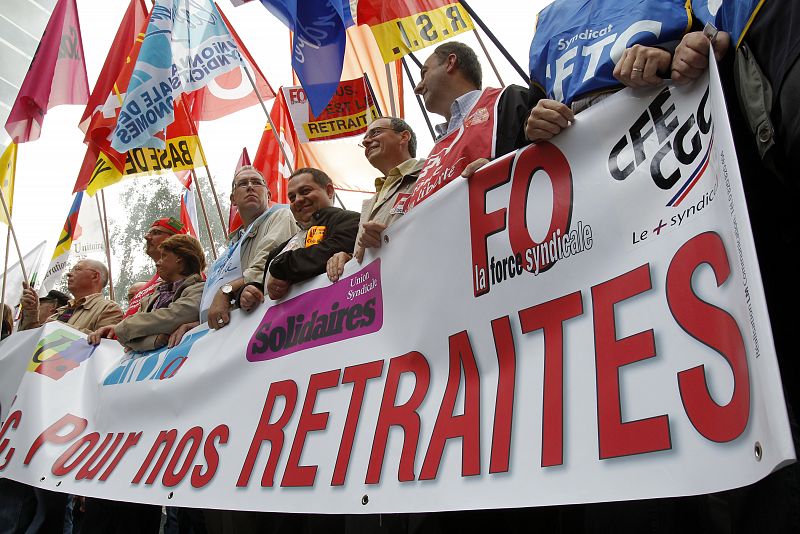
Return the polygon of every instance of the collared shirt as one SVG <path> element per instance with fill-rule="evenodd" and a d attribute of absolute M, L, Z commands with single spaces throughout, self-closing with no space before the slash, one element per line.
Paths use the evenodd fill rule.
<path fill-rule="evenodd" d="M 386 176 L 375 179 L 376 195 L 375 205 L 379 204 L 384 200 L 386 193 L 406 175 L 411 174 L 419 165 L 419 160 L 414 158 L 410 158 L 399 165 L 391 169 Z"/>
<path fill-rule="evenodd" d="M 466 116 L 471 110 L 481 95 L 481 90 L 477 89 L 466 93 L 455 99 L 450 108 L 451 113 L 451 117 L 449 121 L 435 126 L 435 130 L 438 138 L 448 134 L 461 127 Z"/>
<path fill-rule="evenodd" d="M 102 293 L 96 293 L 76 300 L 70 300 L 68 304 L 57 309 L 47 321 L 58 321 L 66 323 L 83 332 L 89 333 L 103 326 L 114 325 L 121 321 L 123 317 L 122 311 L 116 303 L 103 297 Z"/>

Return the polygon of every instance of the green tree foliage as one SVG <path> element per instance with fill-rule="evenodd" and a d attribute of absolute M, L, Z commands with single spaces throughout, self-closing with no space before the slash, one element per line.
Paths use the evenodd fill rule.
<path fill-rule="evenodd" d="M 111 245 L 114 269 L 112 274 L 115 291 L 115 300 L 126 307 L 126 291 L 134 282 L 150 280 L 155 271 L 153 262 L 145 253 L 145 245 L 144 236 L 153 221 L 163 217 L 180 217 L 180 197 L 182 190 L 180 183 L 169 175 L 130 178 L 120 185 L 123 189 L 120 197 L 121 213 L 108 213 L 111 227 Z M 202 169 L 198 174 L 209 220 L 218 254 L 224 245 L 223 230 L 208 183 Z M 198 216 L 199 236 L 209 263 L 213 262 L 211 247 L 199 201 L 196 197 Z M 229 201 L 223 197 L 220 201 L 223 211 L 223 215 L 227 216 Z"/>

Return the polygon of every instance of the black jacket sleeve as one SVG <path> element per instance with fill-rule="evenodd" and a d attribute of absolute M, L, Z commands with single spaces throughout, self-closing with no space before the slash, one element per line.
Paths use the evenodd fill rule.
<path fill-rule="evenodd" d="M 293 283 L 298 283 L 325 272 L 328 259 L 338 252 L 344 251 L 349 253 L 353 252 L 360 217 L 359 213 L 338 208 L 330 207 L 318 211 L 315 215 L 314 225 L 326 227 L 325 234 L 321 242 L 315 245 L 297 249 L 278 254 L 268 266 L 270 273 L 273 277 Z"/>
<path fill-rule="evenodd" d="M 532 106 L 528 89 L 517 85 L 509 85 L 501 95 L 498 107 L 497 121 L 498 119 L 495 157 L 498 158 L 530 143 L 525 136 L 525 125 Z"/>

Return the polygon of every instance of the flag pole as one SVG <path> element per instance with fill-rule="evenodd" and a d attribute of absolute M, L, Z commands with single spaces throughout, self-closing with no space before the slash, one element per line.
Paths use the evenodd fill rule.
<path fill-rule="evenodd" d="M 16 250 L 20 259 L 20 265 L 24 280 L 27 281 L 28 277 L 19 245 L 18 239 L 15 231 L 13 225 L 8 207 L 6 202 L 5 195 L 2 191 L 2 188 L 0 188 L 0 199 L 2 202 L 2 206 L 9 226 L 9 230 L 13 238 Z"/>
<path fill-rule="evenodd" d="M 433 140 L 436 141 L 436 137 L 434 129 L 429 116 L 422 100 L 420 96 L 415 93 L 416 100 L 421 110 L 426 123 Z M 405 59 L 405 57 L 401 58 L 403 66 L 405 70 L 406 76 L 412 88 L 412 92 L 416 85 L 414 82 L 412 75 Z"/>
<path fill-rule="evenodd" d="M 519 73 L 528 86 L 530 83 L 530 79 L 528 75 L 488 28 L 469 5 L 466 0 L 459 0 L 459 2 L 465 9 L 470 16 L 484 32 L 498 49 L 515 70 Z"/>
<path fill-rule="evenodd" d="M 478 31 L 474 30 L 473 32 L 477 40 L 496 76 L 502 88 L 505 88 L 506 86 L 500 74 L 498 69 L 489 53 L 487 48 L 484 43 Z"/>
<path fill-rule="evenodd" d="M 196 190 L 204 220 L 209 236 L 213 258 L 216 260 L 217 258 L 216 246 L 213 237 L 210 224 L 205 205 L 202 195 L 199 182 L 195 171 L 192 167 L 190 170 L 193 182 L 196 186 Z"/>
<path fill-rule="evenodd" d="M 288 168 L 290 173 L 294 172 L 293 166 L 280 139 L 279 134 L 274 125 L 264 102 L 256 86 L 255 81 L 249 69 L 246 64 L 242 62 L 242 67 L 246 74 L 256 96 L 264 112 L 282 155 Z"/>
<path fill-rule="evenodd" d="M 0 324 L 2 324 L 4 318 L 5 310 L 5 293 L 6 287 L 9 256 L 11 241 L 11 232 L 10 225 L 7 231 L 6 247 L 5 252 L 4 267 L 2 284 L 2 288 L 0 296 Z"/>
<path fill-rule="evenodd" d="M 198 145 L 207 175 L 209 183 L 221 223 L 224 235 L 227 236 L 228 232 L 227 225 L 222 212 L 218 197 L 203 148 L 198 132 L 192 119 L 185 102 L 185 99 L 181 98 L 180 100 L 185 112 L 193 134 L 197 139 Z"/>
<path fill-rule="evenodd" d="M 387 81 L 387 85 L 389 93 L 390 107 L 392 117 L 397 117 L 397 113 L 394 93 L 392 80 L 391 69 L 389 63 L 386 63 L 385 65 Z"/>
<path fill-rule="evenodd" d="M 100 195 L 95 195 L 95 199 L 99 218 L 100 218 L 101 228 L 101 232 L 103 236 L 106 253 L 109 289 L 109 298 L 114 301 L 114 290 L 111 272 L 112 271 L 111 266 L 110 241 L 108 235 L 107 221 L 103 213 L 105 206 L 103 190 L 100 190 Z M 101 209 L 101 197 L 103 200 L 103 209 Z"/>

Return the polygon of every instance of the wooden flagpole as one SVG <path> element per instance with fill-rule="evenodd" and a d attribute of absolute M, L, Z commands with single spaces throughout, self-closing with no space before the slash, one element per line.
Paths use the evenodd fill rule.
<path fill-rule="evenodd" d="M 423 114 L 426 123 L 433 140 L 436 141 L 436 137 L 434 129 L 427 111 L 424 106 L 421 96 L 415 93 L 416 100 Z M 405 56 L 401 60 L 406 73 L 406 76 L 412 88 L 412 92 L 416 86 L 409 68 L 405 59 Z"/>
<path fill-rule="evenodd" d="M 255 81 L 247 65 L 242 61 L 242 67 L 246 74 L 256 96 L 266 117 L 281 152 L 283 156 L 290 173 L 294 172 L 293 166 L 280 139 L 279 133 L 272 121 L 271 117 L 261 96 L 256 86 Z"/>
<path fill-rule="evenodd" d="M 194 169 L 190 169 L 193 182 L 196 186 L 196 190 L 204 220 L 209 236 L 213 258 L 216 260 L 217 258 L 216 246 L 213 237 L 210 224 L 202 194 L 195 170 Z"/>
<path fill-rule="evenodd" d="M 110 242 L 108 232 L 107 220 L 103 213 L 105 206 L 103 189 L 100 190 L 100 195 L 95 195 L 95 199 L 97 207 L 98 215 L 100 219 L 101 227 L 101 232 L 103 236 L 106 253 L 109 288 L 109 296 L 111 300 L 114 300 L 114 289 L 111 272 L 111 263 Z M 103 200 L 103 208 L 101 211 L 101 197 Z"/>
<path fill-rule="evenodd" d="M 10 214 L 2 188 L 0 188 L 0 199 L 2 202 L 2 206 L 9 226 L 9 230 L 13 238 L 14 243 L 20 260 L 20 266 L 23 274 L 23 278 L 27 281 L 28 277 L 19 245 L 19 243 L 13 225 Z"/>
<path fill-rule="evenodd" d="M 397 113 L 393 86 L 391 69 L 389 63 L 385 64 L 387 81 L 387 85 L 389 93 L 390 107 L 391 115 L 394 117 L 398 117 Z"/>
<path fill-rule="evenodd" d="M 5 293 L 6 287 L 9 256 L 11 241 L 11 232 L 10 225 L 7 231 L 6 247 L 5 252 L 4 267 L 2 285 L 2 289 L 0 295 L 0 324 L 2 324 L 4 318 L 5 310 Z"/>
<path fill-rule="evenodd" d="M 505 88 L 505 84 L 501 76 L 497 67 L 489 53 L 487 48 L 484 43 L 478 31 L 474 30 L 473 32 L 480 46 L 488 60 L 501 86 L 501 87 Z"/>
<path fill-rule="evenodd" d="M 204 165 L 209 183 L 221 223 L 224 235 L 227 236 L 228 232 L 227 224 L 223 215 L 216 190 L 203 148 L 198 132 L 192 119 L 185 102 L 185 99 L 181 98 L 180 100 L 185 112 L 193 134 L 197 139 L 198 145 Z M 200 191 L 198 180 L 198 192 Z"/>

